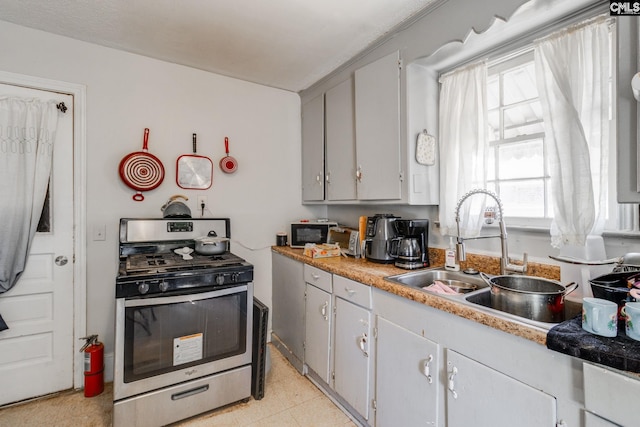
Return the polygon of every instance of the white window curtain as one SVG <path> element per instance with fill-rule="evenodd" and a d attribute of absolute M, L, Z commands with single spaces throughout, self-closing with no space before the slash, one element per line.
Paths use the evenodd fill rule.
<path fill-rule="evenodd" d="M 535 63 L 538 89 L 542 106 L 546 137 L 545 142 L 549 157 L 549 168 L 554 218 L 551 230 L 551 245 L 559 249 L 565 245 L 584 245 L 588 234 L 602 234 L 606 212 L 608 164 L 610 94 L 609 83 L 609 63 L 610 49 L 609 36 L 612 19 L 603 16 L 543 38 L 535 43 Z"/>
<path fill-rule="evenodd" d="M 486 166 L 488 130 L 486 89 L 487 83 L 487 66 L 485 62 L 468 65 L 440 77 L 439 134 L 441 163 L 441 174 L 439 218 L 442 235 L 457 236 L 455 217 L 455 207 L 463 195 L 475 188 L 486 188 Z M 484 203 L 484 197 L 476 197 L 482 203 L 465 203 L 463 207 L 466 211 L 460 212 L 460 236 L 473 237 L 478 235 L 482 226 Z"/>
<path fill-rule="evenodd" d="M 39 100 L 8 97 L 0 97 L 0 198 L 1 202 L 0 209 L 0 295 L 13 287 L 24 270 L 32 241 L 37 228 L 43 207 L 51 171 L 53 147 L 57 127 L 58 113 L 55 101 L 44 102 Z"/>

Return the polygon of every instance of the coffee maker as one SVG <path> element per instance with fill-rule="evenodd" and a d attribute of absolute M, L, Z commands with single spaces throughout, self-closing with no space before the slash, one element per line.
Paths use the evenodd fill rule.
<path fill-rule="evenodd" d="M 400 239 L 394 251 L 396 256 L 395 262 L 395 266 L 404 269 L 413 269 L 429 267 L 428 244 L 428 239 L 429 219 L 413 219 L 409 220 L 397 219 L 395 222 L 395 226 Z"/>
<path fill-rule="evenodd" d="M 391 263 L 395 262 L 395 249 L 399 240 L 395 223 L 400 218 L 390 214 L 376 214 L 372 217 L 368 217 L 366 225 L 365 244 L 363 253 L 366 258 L 374 262 L 385 263 Z"/>

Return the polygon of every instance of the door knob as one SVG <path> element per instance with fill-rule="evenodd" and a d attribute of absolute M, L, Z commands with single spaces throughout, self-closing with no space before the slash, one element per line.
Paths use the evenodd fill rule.
<path fill-rule="evenodd" d="M 59 266 L 63 266 L 67 264 L 68 262 L 68 261 L 67 257 L 63 256 L 59 256 L 55 258 L 55 264 Z"/>

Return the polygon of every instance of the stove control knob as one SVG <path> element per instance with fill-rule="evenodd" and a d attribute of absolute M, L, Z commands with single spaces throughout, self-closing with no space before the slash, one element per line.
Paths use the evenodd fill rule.
<path fill-rule="evenodd" d="M 149 290 L 149 284 L 143 282 L 138 285 L 138 291 L 142 294 L 146 294 Z"/>
<path fill-rule="evenodd" d="M 235 272 L 231 274 L 231 281 L 234 282 L 238 282 L 240 275 L 238 272 Z"/>
<path fill-rule="evenodd" d="M 221 275 L 217 275 L 215 280 L 218 285 L 223 285 L 225 283 L 225 279 L 223 274 L 219 274 Z"/>
<path fill-rule="evenodd" d="M 166 292 L 169 288 L 169 284 L 164 281 L 161 281 L 159 285 L 159 290 L 162 292 Z"/>

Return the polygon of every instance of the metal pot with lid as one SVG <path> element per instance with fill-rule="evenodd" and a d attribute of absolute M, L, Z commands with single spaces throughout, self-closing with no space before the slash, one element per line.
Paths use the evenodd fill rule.
<path fill-rule="evenodd" d="M 196 238 L 194 239 L 195 245 L 195 250 L 198 254 L 205 255 L 217 255 L 225 253 L 229 250 L 229 243 L 230 239 L 226 237 L 218 237 L 216 231 L 210 231 L 207 236 Z"/>
<path fill-rule="evenodd" d="M 565 296 L 572 292 L 578 287 L 577 283 L 573 282 L 565 286 L 556 281 L 537 277 L 518 275 L 505 275 L 491 277 L 481 272 L 482 277 L 490 287 L 492 308 L 532 320 L 550 323 L 558 323 L 565 320 Z"/>
<path fill-rule="evenodd" d="M 163 213 L 163 218 L 191 218 L 191 210 L 184 202 L 188 200 L 187 196 L 179 195 L 175 195 L 170 197 L 168 201 L 160 208 Z M 184 201 L 180 201 L 181 198 Z"/>

